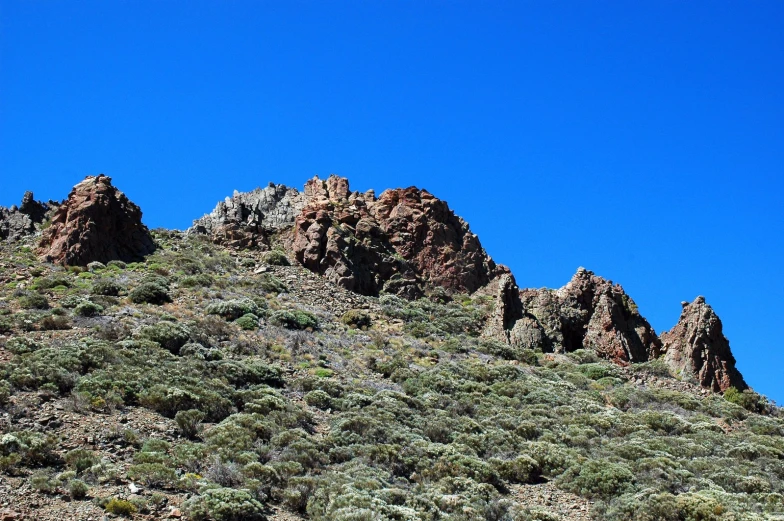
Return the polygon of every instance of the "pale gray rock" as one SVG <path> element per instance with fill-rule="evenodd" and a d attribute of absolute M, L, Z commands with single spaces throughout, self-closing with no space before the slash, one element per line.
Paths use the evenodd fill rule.
<path fill-rule="evenodd" d="M 295 218 L 306 204 L 305 194 L 281 184 L 270 183 L 267 187 L 243 193 L 235 191 L 232 197 L 228 197 L 217 205 L 211 213 L 195 221 L 187 233 L 208 235 L 214 243 L 237 248 L 255 247 L 266 250 L 269 246 L 269 238 L 273 234 L 293 226 Z"/>
<path fill-rule="evenodd" d="M 47 215 L 50 210 L 50 206 L 56 206 L 56 203 L 43 203 L 35 200 L 32 192 L 27 191 L 24 195 L 20 206 L 13 205 L 9 208 L 0 207 L 0 239 L 15 241 L 20 239 L 25 236 L 34 235 L 46 219 Z"/>

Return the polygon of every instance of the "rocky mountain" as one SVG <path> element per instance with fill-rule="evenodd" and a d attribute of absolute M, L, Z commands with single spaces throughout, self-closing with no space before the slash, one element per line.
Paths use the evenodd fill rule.
<path fill-rule="evenodd" d="M 678 324 L 659 337 L 621 286 L 582 268 L 560 289 L 522 289 L 509 269 L 494 263 L 465 222 L 430 192 L 416 188 L 352 193 L 345 178 L 310 179 L 302 191 L 276 184 L 228 198 L 186 232 L 146 229 L 140 209 L 102 175 L 82 180 L 62 203 L 38 203 L 27 193 L 20 208 L 0 209 L 0 214 L 0 331 L 0 519 L 61 520 L 111 517 L 229 521 L 483 520 L 488 521 L 579 520 L 657 520 L 752 521 L 775 518 L 784 508 L 784 421 L 780 409 L 749 389 L 737 368 L 718 316 L 702 297 L 685 304 Z"/>

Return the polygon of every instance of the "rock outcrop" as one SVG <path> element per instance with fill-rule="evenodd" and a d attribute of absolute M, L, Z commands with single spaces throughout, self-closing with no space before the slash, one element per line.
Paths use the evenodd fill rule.
<path fill-rule="evenodd" d="M 235 248 L 258 248 L 264 250 L 269 249 L 271 236 L 281 230 L 289 228 L 294 225 L 295 218 L 305 205 L 305 195 L 295 189 L 271 183 L 266 187 L 243 193 L 235 191 L 232 197 L 220 202 L 211 213 L 195 221 L 189 233 L 207 234 L 214 243 Z"/>
<path fill-rule="evenodd" d="M 492 261 L 466 223 L 452 212 L 445 203 L 424 190 L 413 188 L 387 190 L 377 199 L 372 191 L 362 193 L 349 191 L 348 180 L 332 175 L 325 181 L 314 177 L 305 186 L 306 205 L 296 220 L 290 248 L 296 259 L 307 268 L 323 275 L 342 287 L 366 295 L 376 295 L 382 290 L 410 298 L 419 297 L 427 286 L 444 288 L 449 290 L 472 292 L 485 285 L 494 277 L 508 271 Z"/>
<path fill-rule="evenodd" d="M 9 208 L 0 208 L 0 239 L 14 241 L 26 236 L 35 234 L 38 227 L 44 222 L 49 211 L 58 205 L 51 201 L 47 204 L 35 200 L 32 192 L 27 191 L 24 195 L 20 206 L 13 206 Z"/>
<path fill-rule="evenodd" d="M 85 265 L 92 261 L 107 262 L 112 260 L 137 261 L 155 250 L 155 245 L 146 226 L 141 223 L 142 211 L 111 183 L 111 178 L 104 175 L 89 176 L 73 188 L 67 199 L 54 213 L 51 224 L 43 233 L 39 245 L 39 254 L 48 261 L 68 265 Z"/>
<path fill-rule="evenodd" d="M 208 215 L 196 220 L 188 232 L 208 235 L 214 242 L 231 247 L 269 249 L 272 236 L 277 235 L 287 252 L 305 267 L 344 288 L 365 295 L 377 295 L 381 290 L 410 298 L 423 295 L 427 287 L 441 287 L 449 290 L 473 292 L 507 270 L 492 261 L 466 223 L 452 212 L 446 203 L 424 190 L 413 188 L 387 190 L 377 199 L 373 190 L 363 193 L 351 191 L 347 179 L 333 175 L 324 181 L 316 177 L 307 182 L 302 193 L 282 185 L 271 184 L 266 188 L 246 193 L 238 193 L 222 202 Z"/>
<path fill-rule="evenodd" d="M 721 321 L 711 307 L 705 301 L 704 297 L 699 296 L 691 304 L 683 302 L 683 307 L 679 321 L 671 330 L 661 335 L 665 355 L 664 359 L 675 374 L 690 379 L 695 378 L 701 386 L 722 392 L 732 386 L 740 390 L 746 389 L 747 385 L 742 376 L 735 366 L 735 360 L 731 352 L 729 342 L 723 334 Z"/>
<path fill-rule="evenodd" d="M 624 291 L 622 287 L 602 278 L 581 267 L 567 285 L 557 290 L 543 289 L 516 290 L 512 287 L 500 293 L 496 305 L 496 315 L 504 315 L 507 329 L 507 340 L 512 344 L 527 348 L 539 348 L 547 352 L 567 352 L 583 349 L 593 350 L 600 356 L 621 365 L 637 362 L 644 362 L 660 355 L 661 343 L 649 323 L 640 315 L 634 302 Z"/>

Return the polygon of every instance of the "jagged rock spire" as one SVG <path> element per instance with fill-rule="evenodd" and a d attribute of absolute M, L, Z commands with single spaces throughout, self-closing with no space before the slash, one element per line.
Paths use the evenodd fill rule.
<path fill-rule="evenodd" d="M 679 321 L 671 330 L 661 335 L 666 362 L 676 374 L 690 379 L 695 378 L 701 386 L 718 391 L 724 391 L 732 386 L 742 391 L 748 387 L 741 374 L 735 366 L 735 360 L 731 352 L 729 342 L 723 334 L 721 321 L 710 305 L 706 303 L 704 297 L 698 296 L 692 303 L 682 302 L 683 307 Z"/>

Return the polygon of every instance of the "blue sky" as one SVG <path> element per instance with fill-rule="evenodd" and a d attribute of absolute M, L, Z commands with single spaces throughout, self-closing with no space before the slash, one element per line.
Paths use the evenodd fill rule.
<path fill-rule="evenodd" d="M 307 177 L 336 173 L 348 177 L 354 190 L 419 185 L 445 200 L 468 221 L 494 259 L 511 267 L 521 287 L 561 287 L 581 265 L 624 286 L 659 333 L 676 323 L 682 302 L 703 294 L 721 317 L 742 373 L 756 390 L 784 403 L 784 320 L 781 315 L 784 132 L 784 3 L 777 1 L 421 2 L 105 1 L 1 0 L 0 5 L 0 206 L 17 203 L 27 188 L 43 199 L 62 199 L 83 176 L 104 172 L 142 208 L 148 226 L 184 228 L 235 189 L 243 191 L 273 181 L 301 188 Z"/>

